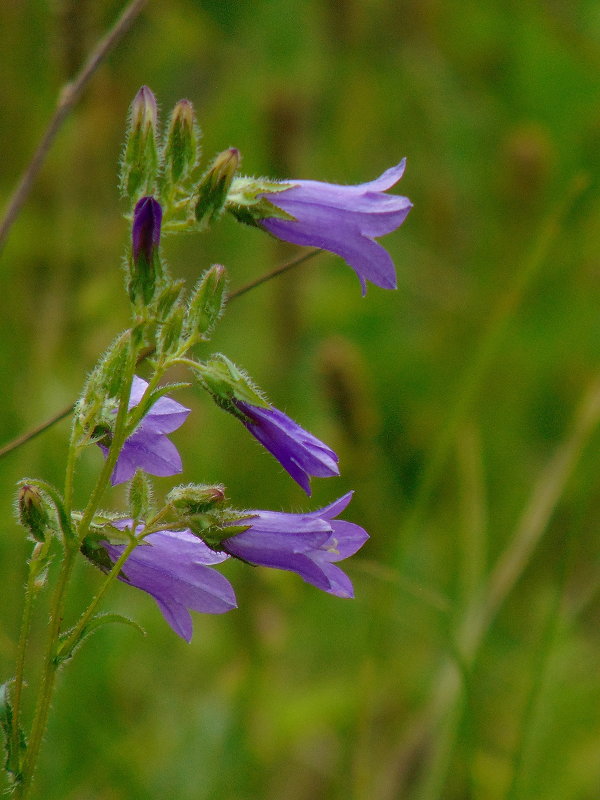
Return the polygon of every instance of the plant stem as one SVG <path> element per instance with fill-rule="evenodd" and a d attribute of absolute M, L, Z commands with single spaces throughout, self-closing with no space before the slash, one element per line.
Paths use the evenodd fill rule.
<path fill-rule="evenodd" d="M 309 260 L 323 252 L 323 249 L 314 249 L 304 254 L 281 265 L 231 293 L 226 300 L 228 302 L 242 295 L 277 276 Z"/>
<path fill-rule="evenodd" d="M 13 712 L 12 749 L 13 757 L 19 758 L 20 744 L 19 721 L 24 675 L 25 656 L 30 632 L 33 603 L 35 595 L 34 586 L 34 580 L 37 573 L 36 552 L 43 545 L 39 542 L 34 548 L 29 564 L 29 571 L 25 591 L 24 606 L 19 637 L 16 661 L 14 690 L 13 695 Z"/>
<path fill-rule="evenodd" d="M 89 500 L 78 528 L 79 542 L 85 537 L 88 531 L 90 523 L 103 495 L 126 437 L 126 425 L 129 400 L 135 364 L 135 353 L 130 350 L 128 366 L 120 389 L 119 402 L 111 445 L 106 459 L 95 487 Z"/>
<path fill-rule="evenodd" d="M 119 558 L 115 563 L 89 605 L 72 630 L 68 638 L 61 644 L 61 651 L 68 652 L 78 638 L 94 612 L 96 608 L 110 586 L 118 576 L 121 569 L 128 557 L 138 544 L 137 538 L 133 537 Z"/>
<path fill-rule="evenodd" d="M 73 567 L 75 558 L 78 551 L 75 547 L 67 545 L 62 563 L 59 577 L 54 594 L 50 614 L 50 628 L 36 709 L 23 768 L 22 781 L 16 786 L 15 797 L 19 800 L 25 800 L 29 793 L 33 776 L 37 763 L 40 748 L 46 728 L 49 710 L 58 666 L 55 660 L 56 646 L 60 632 L 66 591 Z"/>

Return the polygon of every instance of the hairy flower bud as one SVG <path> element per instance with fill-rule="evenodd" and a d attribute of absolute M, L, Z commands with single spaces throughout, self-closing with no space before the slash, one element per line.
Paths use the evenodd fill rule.
<path fill-rule="evenodd" d="M 197 163 L 199 155 L 199 144 L 200 134 L 195 119 L 193 106 L 190 101 L 183 99 L 176 104 L 173 110 L 169 121 L 164 150 L 164 181 L 167 189 L 186 180 Z"/>
<path fill-rule="evenodd" d="M 44 499 L 39 490 L 34 486 L 25 484 L 20 487 L 17 500 L 19 521 L 33 537 L 38 542 L 45 542 L 45 534 L 50 522 Z"/>
<path fill-rule="evenodd" d="M 158 281 L 162 274 L 159 251 L 162 217 L 162 209 L 159 203 L 151 196 L 147 196 L 140 199 L 135 206 L 132 231 L 132 256 L 128 286 L 129 295 L 132 302 L 140 301 L 145 304 L 150 303 L 153 298 Z"/>
<path fill-rule="evenodd" d="M 227 295 L 227 273 L 223 266 L 215 264 L 204 273 L 198 283 L 190 299 L 187 323 L 188 333 L 192 336 L 198 336 L 203 339 L 208 339 L 221 316 L 225 306 Z"/>
<path fill-rule="evenodd" d="M 195 216 L 198 223 L 207 224 L 217 218 L 222 211 L 227 200 L 227 196 L 240 162 L 240 152 L 235 148 L 229 148 L 218 155 L 210 168 L 199 183 L 196 192 Z"/>
<path fill-rule="evenodd" d="M 121 193 L 133 202 L 142 195 L 147 194 L 153 191 L 159 167 L 158 132 L 158 117 L 156 101 L 152 92 L 147 86 L 142 86 L 136 95 L 130 107 L 130 117 L 121 167 L 120 185 Z"/>
<path fill-rule="evenodd" d="M 190 485 L 182 485 L 174 487 L 168 494 L 166 499 L 168 503 L 174 507 L 179 514 L 186 515 L 200 514 L 211 509 L 216 505 L 222 504 L 225 499 L 225 489 L 223 485 L 194 484 Z"/>

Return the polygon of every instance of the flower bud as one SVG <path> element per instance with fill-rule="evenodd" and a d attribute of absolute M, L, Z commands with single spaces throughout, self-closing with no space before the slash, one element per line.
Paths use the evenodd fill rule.
<path fill-rule="evenodd" d="M 182 295 L 185 283 L 182 279 L 169 282 L 162 291 L 156 302 L 156 316 L 158 321 L 162 322 L 166 321 L 174 309 L 178 304 Z"/>
<path fill-rule="evenodd" d="M 199 143 L 200 135 L 195 119 L 193 106 L 190 101 L 183 99 L 176 104 L 171 115 L 167 132 L 164 150 L 164 176 L 167 187 L 176 185 L 188 178 L 199 158 Z"/>
<path fill-rule="evenodd" d="M 210 168 L 199 183 L 196 192 L 195 216 L 199 224 L 207 224 L 217 218 L 224 208 L 229 190 L 240 162 L 240 152 L 235 148 L 230 148 L 218 155 Z"/>
<path fill-rule="evenodd" d="M 158 279 L 161 275 L 161 265 L 158 251 L 160 242 L 162 215 L 162 209 L 159 203 L 151 196 L 147 196 L 140 199 L 135 207 L 132 231 L 132 258 L 128 286 L 129 295 L 132 302 L 140 301 L 144 304 L 150 303 L 153 298 Z"/>
<path fill-rule="evenodd" d="M 153 191 L 159 167 L 158 132 L 158 118 L 156 101 L 154 95 L 148 87 L 142 86 L 136 95 L 130 107 L 130 116 L 124 152 L 121 167 L 120 186 L 122 194 L 127 197 L 133 202 L 141 195 L 148 194 Z"/>
<path fill-rule="evenodd" d="M 185 310 L 181 307 L 176 307 L 172 312 L 168 319 L 161 324 L 157 342 L 157 349 L 160 354 L 165 356 L 176 352 L 181 346 L 181 340 L 185 315 Z"/>
<path fill-rule="evenodd" d="M 174 507 L 178 513 L 185 516 L 190 515 L 201 514 L 224 502 L 225 498 L 225 488 L 221 485 L 194 484 L 192 485 L 174 487 L 168 494 L 166 499 L 168 503 Z"/>
<path fill-rule="evenodd" d="M 227 296 L 227 273 L 223 266 L 215 264 L 204 273 L 198 283 L 190 300 L 187 323 L 188 333 L 192 336 L 198 336 L 203 339 L 208 339 L 223 312 Z"/>
<path fill-rule="evenodd" d="M 50 522 L 44 499 L 39 490 L 34 486 L 25 484 L 20 487 L 18 495 L 18 509 L 19 521 L 28 531 L 37 542 L 45 542 L 45 534 Z"/>
<path fill-rule="evenodd" d="M 149 514 L 152 503 L 152 486 L 146 473 L 138 468 L 129 485 L 128 494 L 128 500 L 129 512 L 133 520 L 138 520 L 146 518 Z"/>

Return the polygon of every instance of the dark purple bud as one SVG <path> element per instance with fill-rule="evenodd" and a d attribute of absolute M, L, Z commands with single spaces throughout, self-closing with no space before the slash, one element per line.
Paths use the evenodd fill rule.
<path fill-rule="evenodd" d="M 162 209 L 159 203 L 151 196 L 147 196 L 140 199 L 135 206 L 132 233 L 132 245 L 134 262 L 138 263 L 142 255 L 148 264 L 152 263 L 154 253 L 159 248 L 162 218 Z"/>
<path fill-rule="evenodd" d="M 132 258 L 128 286 L 130 298 L 132 302 L 150 303 L 153 299 L 162 274 L 158 250 L 160 239 L 162 216 L 162 210 L 160 204 L 151 196 L 145 196 L 139 200 L 135 206 L 132 231 Z"/>

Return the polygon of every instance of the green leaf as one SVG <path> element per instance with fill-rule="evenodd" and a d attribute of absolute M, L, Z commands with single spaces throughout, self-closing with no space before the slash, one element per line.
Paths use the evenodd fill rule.
<path fill-rule="evenodd" d="M 84 626 L 75 639 L 71 641 L 75 627 L 61 634 L 57 651 L 54 660 L 56 664 L 61 664 L 72 657 L 83 641 L 105 624 L 114 623 L 119 623 L 127 625 L 136 629 L 145 636 L 146 632 L 139 624 L 129 618 L 119 614 L 113 613 L 107 613 L 94 616 Z"/>

